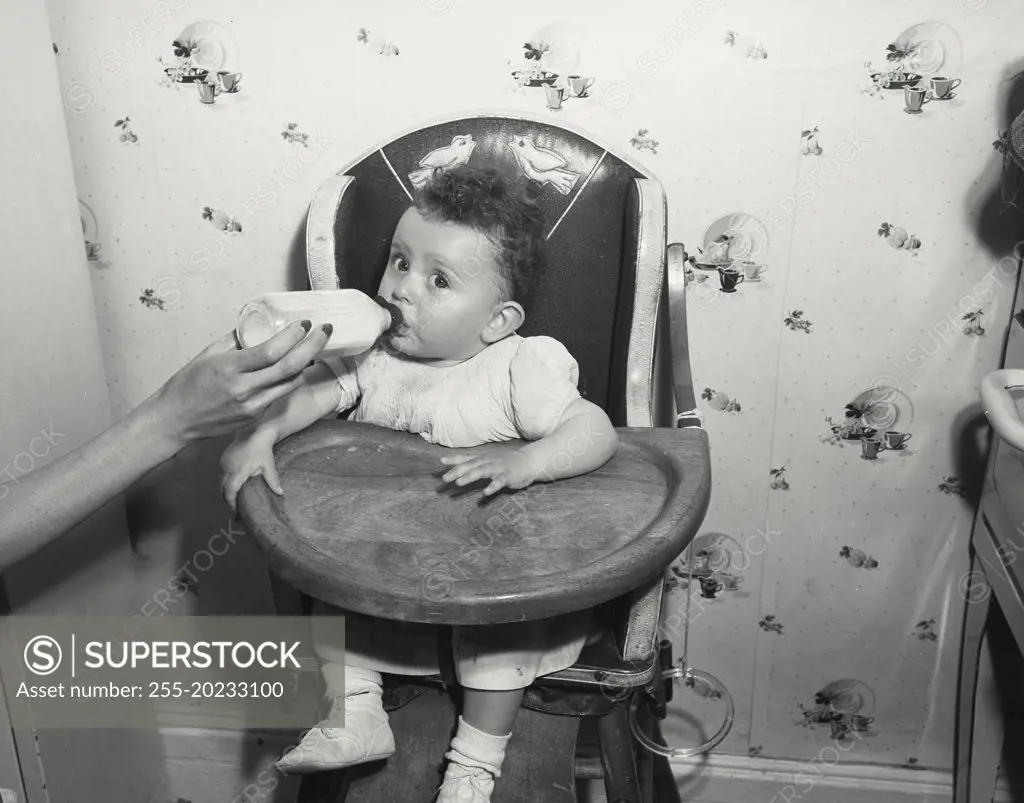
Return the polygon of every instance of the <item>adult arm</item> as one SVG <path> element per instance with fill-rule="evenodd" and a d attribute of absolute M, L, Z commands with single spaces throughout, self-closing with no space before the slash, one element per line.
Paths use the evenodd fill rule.
<path fill-rule="evenodd" d="M 212 344 L 168 380 L 156 393 L 117 423 L 71 453 L 23 477 L 0 486 L 0 572 L 72 528 L 150 471 L 197 440 L 227 434 L 259 419 L 265 409 L 300 385 L 302 369 L 321 352 L 331 332 L 318 328 L 306 337 L 308 323 L 294 324 L 260 346 L 238 351 L 232 332 Z"/>

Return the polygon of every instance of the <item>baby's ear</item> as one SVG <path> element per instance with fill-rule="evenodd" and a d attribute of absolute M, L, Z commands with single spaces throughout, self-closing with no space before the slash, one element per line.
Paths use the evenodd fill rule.
<path fill-rule="evenodd" d="M 496 342 L 516 332 L 525 322 L 525 312 L 520 304 L 512 300 L 504 302 L 499 306 L 483 334 L 485 340 L 490 343 Z"/>

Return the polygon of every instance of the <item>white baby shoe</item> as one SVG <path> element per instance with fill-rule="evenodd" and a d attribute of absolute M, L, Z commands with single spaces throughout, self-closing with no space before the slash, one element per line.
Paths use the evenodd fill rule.
<path fill-rule="evenodd" d="M 511 735 L 499 736 L 486 733 L 471 726 L 460 716 L 458 720 L 457 732 L 446 755 L 448 762 L 445 775 L 436 798 L 436 803 L 489 803 L 495 784 L 495 780 L 500 776 L 506 748 Z"/>
<path fill-rule="evenodd" d="M 379 673 L 354 667 L 345 667 L 345 696 L 327 694 L 332 701 L 330 714 L 306 733 L 298 745 L 287 752 L 275 765 L 281 772 L 299 774 L 338 769 L 387 758 L 395 753 L 395 742 L 382 701 L 381 677 Z"/>
<path fill-rule="evenodd" d="M 466 766 L 450 761 L 435 803 L 489 803 L 495 784 L 495 775 L 489 770 L 473 766 Z"/>

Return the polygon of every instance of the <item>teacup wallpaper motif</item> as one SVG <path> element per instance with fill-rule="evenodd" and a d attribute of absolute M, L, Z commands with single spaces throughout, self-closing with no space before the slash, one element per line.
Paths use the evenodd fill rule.
<path fill-rule="evenodd" d="M 496 5 L 450 0 L 286 4 L 264 0 L 114 0 L 101 4 L 48 0 L 89 258 L 113 398 L 120 414 L 140 402 L 209 341 L 232 329 L 240 305 L 263 291 L 303 288 L 303 216 L 318 186 L 349 161 L 416 124 L 474 109 L 521 109 L 582 128 L 659 176 L 669 197 L 669 240 L 686 244 L 693 376 L 712 446 L 714 486 L 711 510 L 693 548 L 672 567 L 665 631 L 692 664 L 724 681 L 737 705 L 736 724 L 719 752 L 803 760 L 834 739 L 851 740 L 843 761 L 945 769 L 951 767 L 956 664 L 968 543 L 982 463 L 976 389 L 980 376 L 997 366 L 1011 317 L 1017 262 L 1012 252 L 1022 218 L 1000 145 L 1012 111 L 1024 8 L 1013 0 L 845 1 L 720 0 L 617 6 L 563 0 Z M 219 443 L 192 450 L 151 476 L 130 501 L 140 574 L 157 589 L 177 577 L 163 603 L 167 612 L 244 613 L 271 609 L 262 562 L 243 537 L 203 572 L 189 561 L 230 519 L 218 493 Z M 724 715 L 720 700 L 696 688 L 676 695 L 665 729 L 668 740 L 691 745 L 698 738 L 680 712 L 691 703 L 712 733 Z M 524 139 L 514 150 L 524 173 L 571 198 L 580 184 L 555 155 Z M 457 162 L 473 145 L 455 140 L 423 154 L 419 169 Z"/>

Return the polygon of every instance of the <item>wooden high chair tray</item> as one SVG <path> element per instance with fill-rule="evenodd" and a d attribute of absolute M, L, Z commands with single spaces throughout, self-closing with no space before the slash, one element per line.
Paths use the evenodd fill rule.
<path fill-rule="evenodd" d="M 239 494 L 239 513 L 277 575 L 308 595 L 352 611 L 390 619 L 441 624 L 485 624 L 538 619 L 593 607 L 635 589 L 664 570 L 687 546 L 704 516 L 710 498 L 710 467 L 707 434 L 701 429 L 619 428 L 619 451 L 606 465 L 589 474 L 484 498 L 485 480 L 461 488 L 440 479 L 449 468 L 439 458 L 455 451 L 426 442 L 419 436 L 366 424 L 327 419 L 279 443 L 274 452 L 285 495 L 276 496 L 260 477 L 248 480 Z M 513 448 L 522 442 L 508 442 L 502 448 Z"/>

